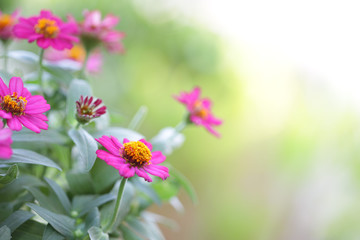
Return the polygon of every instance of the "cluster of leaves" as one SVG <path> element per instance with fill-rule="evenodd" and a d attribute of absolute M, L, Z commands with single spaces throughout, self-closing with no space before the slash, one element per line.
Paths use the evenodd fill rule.
<path fill-rule="evenodd" d="M 75 102 L 82 96 L 92 96 L 92 88 L 87 80 L 74 77 L 79 70 L 66 65 L 59 66 L 45 62 L 41 67 L 43 72 L 44 89 L 40 89 L 40 83 L 38 77 L 38 66 L 39 56 L 34 53 L 21 50 L 11 51 L 6 55 L 16 64 L 30 70 L 21 77 L 30 91 L 43 91 L 46 99 L 51 106 L 51 110 L 47 113 L 49 120 L 49 129 L 38 134 L 24 129 L 19 132 L 13 132 L 13 154 L 11 159 L 1 160 L 0 169 L 0 239 L 19 239 L 23 240 L 48 239 L 149 239 L 164 239 L 157 223 L 173 226 L 173 222 L 165 217 L 152 213 L 146 210 L 153 204 L 171 203 L 177 210 L 182 211 L 182 206 L 177 196 L 182 186 L 195 202 L 196 196 L 188 180 L 168 163 L 165 164 L 170 170 L 170 177 L 164 182 L 157 179 L 150 184 L 135 176 L 127 182 L 121 203 L 118 219 L 112 230 L 107 233 L 102 230 L 109 222 L 112 215 L 121 178 L 118 171 L 96 157 L 98 146 L 94 138 L 109 135 L 122 139 L 138 140 L 146 137 L 135 131 L 143 121 L 147 112 L 146 107 L 141 107 L 127 127 L 112 127 L 111 113 L 107 113 L 86 126 L 78 129 L 75 117 Z M 163 128 L 151 141 L 155 150 L 160 150 L 168 156 L 184 142 L 184 136 L 173 128 Z M 1 70 L 0 77 L 8 83 L 13 74 Z"/>

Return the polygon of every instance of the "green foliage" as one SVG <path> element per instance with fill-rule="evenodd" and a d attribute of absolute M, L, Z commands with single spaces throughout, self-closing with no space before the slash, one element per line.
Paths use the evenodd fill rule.
<path fill-rule="evenodd" d="M 0 184 L 6 184 L 10 183 L 17 178 L 18 174 L 18 166 L 15 164 L 8 168 L 6 173 L 2 174 L 0 174 Z"/>

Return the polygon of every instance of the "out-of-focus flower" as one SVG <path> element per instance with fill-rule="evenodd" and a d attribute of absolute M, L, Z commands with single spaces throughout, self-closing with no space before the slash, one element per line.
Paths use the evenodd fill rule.
<path fill-rule="evenodd" d="M 52 47 L 58 50 L 71 49 L 73 45 L 73 42 L 77 42 L 80 40 L 75 36 L 74 36 L 77 32 L 77 25 L 72 22 L 66 23 L 62 21 L 59 17 L 53 15 L 51 11 L 42 10 L 39 16 L 35 16 L 28 18 L 19 18 L 19 22 L 14 26 L 13 32 L 16 37 L 22 39 L 26 39 L 30 42 L 36 41 L 39 47 L 45 49 L 51 46 Z"/>
<path fill-rule="evenodd" d="M 97 118 L 106 113 L 106 106 L 100 106 L 102 102 L 102 100 L 101 99 L 97 99 L 97 100 L 93 102 L 93 97 L 85 97 L 85 99 L 82 95 L 79 100 L 80 101 L 76 101 L 76 110 L 77 110 L 76 114 L 76 118 L 79 123 L 84 124 L 88 123 L 90 121 L 95 118 Z"/>
<path fill-rule="evenodd" d="M 11 130 L 7 128 L 3 128 L 3 123 L 1 118 L 0 120 L 0 159 L 7 159 L 11 158 L 12 154 L 12 150 L 10 145 L 12 144 L 12 138 L 11 140 L 12 132 Z"/>
<path fill-rule="evenodd" d="M 185 92 L 181 92 L 179 96 L 175 96 L 175 99 L 184 104 L 189 112 L 189 120 L 195 124 L 204 126 L 209 132 L 218 137 L 221 135 L 213 129 L 213 126 L 221 125 L 223 121 L 214 117 L 211 111 L 211 100 L 206 98 L 202 99 L 200 98 L 201 90 L 199 87 L 195 87 L 190 93 Z"/>
<path fill-rule="evenodd" d="M 37 95 L 33 95 L 24 87 L 22 79 L 18 77 L 12 77 L 9 83 L 9 87 L 7 87 L 3 80 L 0 77 L 0 117 L 5 118 L 10 129 L 17 131 L 21 130 L 23 125 L 27 128 L 39 134 L 42 129 L 48 130 L 48 126 L 45 121 L 48 121 L 47 117 L 43 114 L 50 109 L 50 105 L 46 101 L 43 96 Z"/>
<path fill-rule="evenodd" d="M 114 53 L 123 53 L 124 49 L 121 41 L 125 35 L 124 33 L 113 29 L 117 24 L 119 20 L 118 18 L 110 14 L 108 14 L 102 21 L 100 11 L 90 11 L 86 10 L 84 13 L 84 20 L 78 24 L 79 29 L 80 37 L 86 49 L 89 51 L 101 43 L 107 48 L 109 52 Z M 75 20 L 73 17 L 69 16 L 70 21 L 75 22 Z"/>
<path fill-rule="evenodd" d="M 19 10 L 15 10 L 11 15 L 5 14 L 0 11 L 0 38 L 2 41 L 6 41 L 13 38 L 13 28 L 16 23 L 17 23 L 19 15 Z"/>
<path fill-rule="evenodd" d="M 53 48 L 49 48 L 45 50 L 44 58 L 50 62 L 59 63 L 64 60 L 72 60 L 80 64 L 79 66 L 81 67 L 85 60 L 86 54 L 84 47 L 82 45 L 76 44 L 70 49 L 66 49 L 62 51 L 57 50 Z M 89 72 L 93 73 L 97 73 L 101 71 L 102 63 L 102 55 L 100 51 L 99 50 L 95 50 L 90 53 L 90 54 L 86 64 L 86 70 Z"/>
<path fill-rule="evenodd" d="M 125 178 L 129 178 L 135 175 L 135 173 L 140 177 L 144 178 L 147 182 L 152 182 L 152 180 L 148 173 L 152 175 L 157 176 L 164 180 L 169 176 L 169 171 L 167 167 L 159 165 L 161 163 L 167 158 L 159 151 L 151 152 L 152 146 L 150 143 L 143 139 L 136 141 L 130 141 L 125 138 L 122 145 L 116 137 L 101 136 L 101 138 L 95 139 L 97 141 L 109 151 L 101 150 L 97 150 L 97 156 L 108 164 L 119 170 L 120 175 Z"/>

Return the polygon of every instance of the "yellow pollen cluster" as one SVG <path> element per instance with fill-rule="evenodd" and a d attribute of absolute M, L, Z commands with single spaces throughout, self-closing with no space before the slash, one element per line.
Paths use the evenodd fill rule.
<path fill-rule="evenodd" d="M 0 16 L 0 30 L 1 30 L 10 25 L 13 23 L 12 17 L 10 15 L 4 14 Z"/>
<path fill-rule="evenodd" d="M 85 53 L 86 55 L 85 49 L 80 45 L 74 45 L 72 49 L 67 52 L 68 57 L 76 61 L 83 62 L 85 58 Z"/>
<path fill-rule="evenodd" d="M 39 19 L 37 24 L 34 26 L 36 33 L 42 34 L 44 37 L 49 38 L 55 38 L 59 32 L 59 28 L 56 23 L 56 21 L 47 19 L 45 18 L 41 18 L 43 19 Z"/>
<path fill-rule="evenodd" d="M 13 114 L 14 115 L 20 115 L 20 116 L 25 114 L 24 112 L 27 102 L 26 98 L 21 96 L 19 97 L 18 97 L 16 92 L 15 92 L 11 95 L 7 95 L 1 98 L 1 103 L 0 105 L 1 109 L 9 113 L 9 112 Z"/>
<path fill-rule="evenodd" d="M 204 108 L 202 102 L 198 100 L 194 103 L 194 115 L 195 115 L 203 119 L 205 119 L 208 115 L 208 110 Z"/>
<path fill-rule="evenodd" d="M 144 165 L 149 164 L 149 162 L 152 156 L 151 152 L 147 146 L 143 143 L 139 141 L 132 141 L 134 142 L 129 142 L 124 144 L 122 150 L 123 150 L 122 155 L 122 156 L 130 165 L 140 167 Z"/>

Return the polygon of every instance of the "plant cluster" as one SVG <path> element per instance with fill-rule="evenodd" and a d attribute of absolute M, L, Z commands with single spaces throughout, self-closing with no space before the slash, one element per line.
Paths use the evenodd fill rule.
<path fill-rule="evenodd" d="M 65 22 L 50 11 L 42 10 L 39 15 L 26 18 L 16 11 L 10 15 L 0 12 L 0 39 L 4 50 L 2 56 L 4 69 L 0 71 L 0 239 L 93 239 L 164 239 L 158 225 L 159 223 L 172 224 L 171 220 L 148 211 L 150 205 L 168 202 L 181 211 L 181 204 L 177 196 L 180 188 L 184 188 L 191 198 L 196 202 L 196 195 L 189 181 L 166 160 L 173 150 L 180 147 L 185 139 L 181 132 L 185 127 L 192 124 L 204 126 L 211 134 L 220 137 L 213 127 L 222 124 L 221 120 L 214 117 L 211 111 L 211 100 L 200 98 L 201 90 L 196 86 L 191 92 L 183 92 L 173 98 L 186 106 L 187 110 L 184 120 L 175 127 L 166 127 L 147 142 L 146 137 L 136 131 L 142 122 L 147 111 L 145 107 L 140 108 L 127 127 L 112 127 L 110 118 L 111 114 L 101 100 L 93 95 L 87 76 L 100 71 L 102 63 L 102 49 L 115 54 L 124 53 L 124 48 L 121 41 L 126 35 L 115 29 L 119 18 L 110 14 L 102 18 L 100 11 L 84 11 L 84 18 L 79 22 L 70 15 Z M 13 39 L 21 39 L 36 43 L 39 48 L 39 54 L 22 50 L 7 51 Z M 10 72 L 8 64 L 10 58 L 14 64 L 27 67 L 26 73 L 20 77 Z"/>

